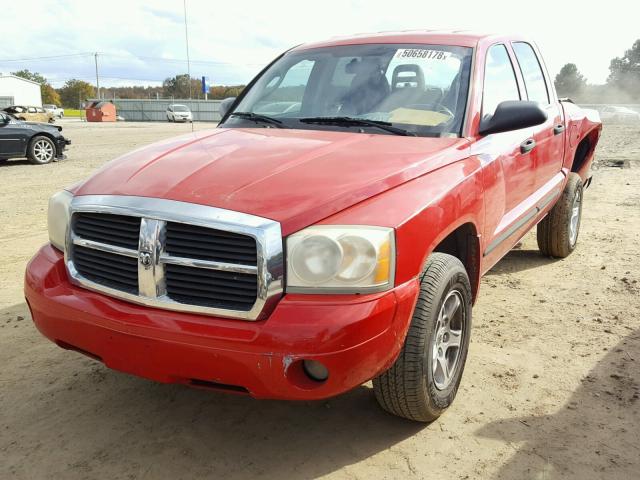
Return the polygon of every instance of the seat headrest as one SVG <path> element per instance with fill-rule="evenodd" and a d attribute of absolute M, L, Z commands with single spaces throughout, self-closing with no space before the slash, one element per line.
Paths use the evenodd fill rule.
<path fill-rule="evenodd" d="M 395 90 L 401 88 L 408 88 L 406 87 L 424 89 L 425 85 L 424 74 L 422 70 L 418 65 L 412 64 L 404 64 L 395 66 L 392 77 L 392 88 Z"/>

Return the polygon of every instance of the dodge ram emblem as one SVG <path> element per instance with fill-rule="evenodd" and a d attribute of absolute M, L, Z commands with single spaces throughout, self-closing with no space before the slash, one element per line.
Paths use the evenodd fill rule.
<path fill-rule="evenodd" d="M 147 252 L 140 252 L 139 259 L 140 264 L 147 269 L 151 268 L 152 262 L 152 258 L 151 253 Z"/>

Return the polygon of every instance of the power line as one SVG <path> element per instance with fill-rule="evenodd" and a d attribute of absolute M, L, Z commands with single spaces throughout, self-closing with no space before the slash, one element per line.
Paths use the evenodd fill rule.
<path fill-rule="evenodd" d="M 179 59 L 138 55 L 134 54 L 126 55 L 103 52 L 90 52 L 62 55 L 9 59 L 0 59 L 0 63 L 19 62 L 41 60 L 54 60 L 62 58 L 81 57 L 89 57 L 93 56 L 97 53 L 104 57 L 109 57 L 136 60 L 145 60 L 169 63 L 178 63 L 183 64 L 187 63 L 187 59 Z M 268 62 L 258 63 L 228 62 L 221 61 L 205 60 L 189 59 L 190 63 L 195 64 L 211 65 L 248 66 L 263 66 Z"/>
<path fill-rule="evenodd" d="M 0 63 L 13 62 L 27 61 L 40 60 L 52 60 L 62 58 L 76 57 L 93 55 L 93 53 L 87 52 L 83 52 L 85 53 L 65 54 L 48 56 L 34 57 L 23 58 L 13 59 L 0 59 Z"/>

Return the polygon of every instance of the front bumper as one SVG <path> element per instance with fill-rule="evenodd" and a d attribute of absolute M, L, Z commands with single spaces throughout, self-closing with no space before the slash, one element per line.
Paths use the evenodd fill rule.
<path fill-rule="evenodd" d="M 65 156 L 64 151 L 65 150 L 67 146 L 71 144 L 71 140 L 67 139 L 63 137 L 60 137 L 56 139 L 56 159 L 61 160 L 66 158 L 66 154 Z"/>
<path fill-rule="evenodd" d="M 396 358 L 403 344 L 418 294 L 418 281 L 413 280 L 388 292 L 366 295 L 285 295 L 267 320 L 256 322 L 226 319 L 175 312 L 135 305 L 83 289 L 70 283 L 64 265 L 62 253 L 46 244 L 30 262 L 25 275 L 25 293 L 35 325 L 44 335 L 64 348 L 74 349 L 99 359 L 110 368 L 166 383 L 182 383 L 247 393 L 258 398 L 297 399 L 318 399 L 334 396 L 362 384 L 388 368 Z M 315 382 L 306 376 L 302 367 L 302 359 L 321 361 L 329 369 L 329 378 L 324 382 Z"/>

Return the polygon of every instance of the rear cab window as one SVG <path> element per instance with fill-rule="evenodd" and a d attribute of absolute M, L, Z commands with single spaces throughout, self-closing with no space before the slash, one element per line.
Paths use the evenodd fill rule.
<path fill-rule="evenodd" d="M 536 54 L 531 45 L 525 42 L 513 42 L 512 46 L 516 57 L 524 80 L 526 92 L 528 100 L 539 102 L 542 105 L 549 105 L 550 101 L 549 94 L 545 79 L 540 62 Z"/>

